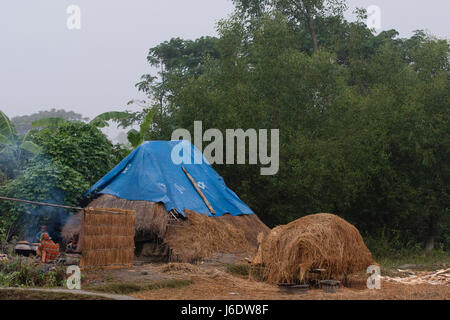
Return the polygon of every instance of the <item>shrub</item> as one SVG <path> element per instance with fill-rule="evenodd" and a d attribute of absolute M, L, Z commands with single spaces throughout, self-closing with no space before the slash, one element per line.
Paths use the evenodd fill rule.
<path fill-rule="evenodd" d="M 65 278 L 65 267 L 61 265 L 56 265 L 48 271 L 44 272 L 41 265 L 32 259 L 21 257 L 13 257 L 5 263 L 0 263 L 0 287 L 52 287 L 63 286 Z"/>

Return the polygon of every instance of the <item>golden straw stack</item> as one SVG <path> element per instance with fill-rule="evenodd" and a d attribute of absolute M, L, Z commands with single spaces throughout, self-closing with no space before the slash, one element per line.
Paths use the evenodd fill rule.
<path fill-rule="evenodd" d="M 255 270 L 260 270 L 264 279 L 271 283 L 300 283 L 318 278 L 317 274 L 310 272 L 314 270 L 323 270 L 319 276 L 324 279 L 332 279 L 345 281 L 348 275 L 360 272 L 365 272 L 368 266 L 375 264 L 371 254 L 364 242 L 362 237 L 356 227 L 336 215 L 322 213 L 305 216 L 286 225 L 278 226 L 271 230 L 269 234 L 261 239 L 261 244 L 257 254 L 252 261 Z"/>
<path fill-rule="evenodd" d="M 82 256 L 80 264 L 83 267 L 127 266 L 133 264 L 134 253 L 135 221 L 137 212 L 129 210 L 100 208 L 86 208 L 84 214 L 80 237 L 82 252 Z"/>

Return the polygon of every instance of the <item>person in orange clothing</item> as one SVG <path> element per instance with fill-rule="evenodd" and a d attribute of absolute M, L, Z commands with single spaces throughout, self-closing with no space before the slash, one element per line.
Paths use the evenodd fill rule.
<path fill-rule="evenodd" d="M 49 234 L 47 232 L 43 232 L 41 236 L 40 243 L 36 251 L 37 255 L 41 257 L 41 262 L 46 263 L 50 261 L 54 261 L 59 255 L 59 244 L 55 244 L 50 238 Z"/>

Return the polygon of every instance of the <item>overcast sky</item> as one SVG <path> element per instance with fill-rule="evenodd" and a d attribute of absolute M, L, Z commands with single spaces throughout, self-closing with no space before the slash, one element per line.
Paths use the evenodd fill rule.
<path fill-rule="evenodd" d="M 148 49 L 173 37 L 192 39 L 205 35 L 215 35 L 215 25 L 219 19 L 227 17 L 234 9 L 231 0 L 39 0 L 1 0 L 0 8 L 0 109 L 11 117 L 54 108 L 70 110 L 92 117 L 105 111 L 130 109 L 125 102 L 135 98 L 143 98 L 134 86 L 141 75 L 150 71 L 145 59 Z M 381 10 L 381 29 L 397 29 L 403 37 L 410 36 L 413 30 L 424 29 L 442 38 L 450 39 L 450 0 L 348 0 L 351 11 L 356 7 L 366 7 L 376 4 Z M 81 30 L 69 30 L 66 25 L 69 15 L 65 11 L 72 3 L 81 9 Z"/>

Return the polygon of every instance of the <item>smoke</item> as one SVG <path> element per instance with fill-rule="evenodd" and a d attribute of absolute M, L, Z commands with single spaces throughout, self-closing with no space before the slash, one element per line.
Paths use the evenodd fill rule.
<path fill-rule="evenodd" d="M 84 176 L 70 167 L 49 159 L 43 154 L 32 159 L 26 166 L 19 176 L 5 185 L 0 187 L 0 194 L 8 197 L 59 205 L 76 204 L 82 194 L 89 186 L 88 182 L 84 180 Z M 62 241 L 61 232 L 62 228 L 71 215 L 71 211 L 67 209 L 27 204 L 19 202 L 5 201 L 0 202 L 0 214 L 3 218 L 4 224 L 3 229 L 8 228 L 13 225 L 14 235 L 32 242 L 37 242 L 36 235 L 40 231 L 40 225 L 46 225 L 48 232 L 55 242 Z"/>
<path fill-rule="evenodd" d="M 28 206 L 27 214 L 22 217 L 23 236 L 30 242 L 37 242 L 36 235 L 39 232 L 42 225 L 47 225 L 47 231 L 54 242 L 59 242 L 62 240 L 61 233 L 61 229 L 70 217 L 71 213 L 68 209 L 43 206 L 25 205 Z M 64 204 L 65 200 L 65 195 L 63 191 L 56 189 L 52 191 L 52 192 L 50 197 L 42 202 L 52 204 Z"/>

